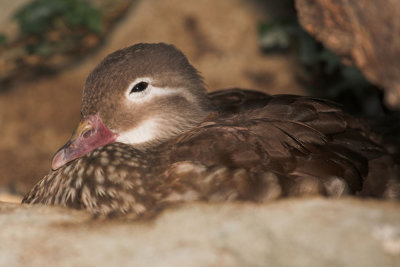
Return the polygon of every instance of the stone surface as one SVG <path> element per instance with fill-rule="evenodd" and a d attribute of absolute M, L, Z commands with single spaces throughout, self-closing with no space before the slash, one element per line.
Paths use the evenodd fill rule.
<path fill-rule="evenodd" d="M 351 199 L 332 200 L 318 199 L 291 199 L 264 205 L 245 203 L 210 205 L 198 203 L 168 210 L 155 219 L 148 221 L 133 221 L 94 219 L 84 212 L 53 207 L 33 206 L 0 203 L 0 266 L 173 266 L 353 266 L 400 266 L 400 203 Z"/>
<path fill-rule="evenodd" d="M 355 1 L 339 0 L 296 0 L 296 6 L 298 11 L 300 22 L 305 29 L 330 49 L 347 61 L 355 64 L 364 74 L 369 80 L 377 85 L 382 86 L 385 91 L 385 102 L 394 108 L 400 109 L 400 66 L 399 62 L 400 54 L 400 22 L 397 17 L 400 13 L 400 2 L 397 0 L 378 1 L 374 0 L 359 0 Z"/>

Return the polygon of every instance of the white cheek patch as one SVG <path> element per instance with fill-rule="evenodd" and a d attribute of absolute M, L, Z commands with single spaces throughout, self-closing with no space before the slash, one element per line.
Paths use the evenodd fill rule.
<path fill-rule="evenodd" d="M 157 87 L 152 85 L 153 81 L 152 79 L 146 77 L 144 78 L 138 78 L 129 85 L 127 90 L 126 91 L 125 95 L 127 100 L 128 100 L 128 104 L 131 103 L 141 103 L 148 102 L 152 99 L 156 97 L 173 95 L 180 94 L 180 92 L 178 89 L 170 88 L 165 88 Z M 147 87 L 144 91 L 140 92 L 133 92 L 131 93 L 132 88 L 137 84 L 141 82 L 145 82 L 149 84 L 148 85 Z"/>
<path fill-rule="evenodd" d="M 160 128 L 160 123 L 159 119 L 149 119 L 144 121 L 136 127 L 130 130 L 126 131 L 120 133 L 116 140 L 118 142 L 120 142 L 128 144 L 139 144 L 148 142 L 153 140 L 157 137 L 157 133 L 160 131 L 159 126 Z"/>

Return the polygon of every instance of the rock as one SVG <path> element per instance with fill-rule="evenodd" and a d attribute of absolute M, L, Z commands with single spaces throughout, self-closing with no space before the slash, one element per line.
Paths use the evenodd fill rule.
<path fill-rule="evenodd" d="M 385 91 L 385 99 L 387 104 L 394 108 L 400 109 L 400 22 L 397 17 L 400 12 L 400 2 L 396 0 L 379 1 L 371 0 L 345 1 L 347 0 L 296 0 L 296 5 L 300 21 L 303 27 L 326 46 L 332 50 L 346 61 L 355 64 L 363 72 L 367 79 L 379 86 L 382 86 Z"/>
<path fill-rule="evenodd" d="M 1 189 L 0 192 L 0 202 L 16 203 L 20 204 L 23 198 L 23 196 L 21 195 L 19 195 L 8 192 L 3 192 Z"/>
<path fill-rule="evenodd" d="M 263 205 L 248 203 L 228 203 L 215 205 L 198 203 L 167 210 L 153 220 L 137 221 L 94 219 L 84 211 L 69 210 L 56 207 L 28 206 L 0 203 L 0 266 L 7 266 L 163 266 L 353 266 L 400 266 L 400 203 L 352 199 L 332 200 L 316 198 L 317 199 L 290 199 Z"/>

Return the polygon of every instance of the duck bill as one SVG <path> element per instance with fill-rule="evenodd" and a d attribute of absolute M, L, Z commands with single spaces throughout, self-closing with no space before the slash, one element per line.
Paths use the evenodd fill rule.
<path fill-rule="evenodd" d="M 118 135 L 106 127 L 101 120 L 98 115 L 91 115 L 82 119 L 78 126 L 74 132 L 70 140 L 62 147 L 55 154 L 52 159 L 52 169 L 55 170 L 61 167 L 67 163 L 73 160 L 83 156 L 95 149 L 115 141 Z"/>

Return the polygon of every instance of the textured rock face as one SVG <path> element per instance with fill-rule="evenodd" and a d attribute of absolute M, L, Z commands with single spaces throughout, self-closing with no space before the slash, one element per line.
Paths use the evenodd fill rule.
<path fill-rule="evenodd" d="M 400 54 L 400 22 L 397 17 L 400 12 L 400 2 L 396 0 L 388 0 L 384 1 L 368 0 L 349 1 L 343 0 L 296 0 L 297 9 L 299 14 L 300 22 L 305 29 L 337 54 L 343 58 L 351 61 L 358 66 L 367 78 L 372 82 L 384 88 L 386 102 L 393 107 L 400 109 L 400 66 L 399 62 Z"/>
<path fill-rule="evenodd" d="M 168 210 L 152 221 L 131 221 L 94 219 L 84 212 L 51 207 L 35 206 L 24 206 L 0 203 L 0 266 L 111 266 L 308 266 L 399 266 L 400 260 L 400 203 L 364 201 L 352 199 L 337 200 L 315 199 L 292 199 L 265 205 L 243 204 L 224 204 L 218 205 L 196 204 Z"/>

